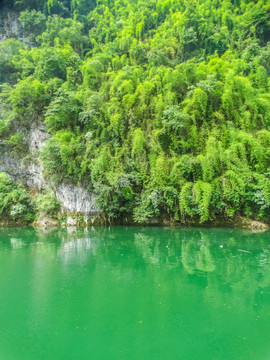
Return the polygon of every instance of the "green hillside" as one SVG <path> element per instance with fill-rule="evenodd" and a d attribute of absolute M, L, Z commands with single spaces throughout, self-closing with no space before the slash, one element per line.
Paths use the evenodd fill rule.
<path fill-rule="evenodd" d="M 22 39 L 8 39 L 0 44 L 1 92 L 0 137 L 1 151 L 8 152 L 13 156 L 29 159 L 26 135 L 33 122 L 44 121 L 48 132 L 52 135 L 40 152 L 45 177 L 53 184 L 67 182 L 85 186 L 91 192 L 95 193 L 98 206 L 108 219 L 120 219 L 128 218 L 140 223 L 156 218 L 168 218 L 177 221 L 189 220 L 203 223 L 219 217 L 232 217 L 237 214 L 269 222 L 270 208 L 270 2 L 266 0 L 252 1 L 230 0 L 85 0 L 49 1 L 28 0 L 10 2 L 5 0 L 0 10 L 7 6 L 18 12 L 23 31 Z M 4 185 L 0 185 L 0 197 L 5 198 Z"/>

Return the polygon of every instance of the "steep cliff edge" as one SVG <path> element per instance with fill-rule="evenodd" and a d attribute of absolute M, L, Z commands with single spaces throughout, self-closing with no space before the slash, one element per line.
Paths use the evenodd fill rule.
<path fill-rule="evenodd" d="M 1 150 L 0 155 L 0 172 L 5 172 L 16 182 L 20 182 L 25 184 L 36 192 L 42 192 L 53 191 L 56 198 L 60 203 L 61 209 L 61 213 L 75 218 L 79 216 L 83 217 L 84 221 L 92 223 L 98 213 L 94 199 L 94 195 L 88 192 L 87 189 L 70 183 L 52 184 L 48 178 L 44 179 L 41 163 L 39 157 L 39 152 L 50 136 L 46 131 L 41 119 L 36 123 L 32 124 L 26 136 L 24 132 L 24 140 L 29 150 L 28 161 L 11 153 L 8 149 Z M 24 37 L 23 29 L 18 19 L 19 13 L 7 7 L 1 7 L 0 16 L 0 43 L 12 38 L 19 40 L 24 44 L 29 42 Z"/>
<path fill-rule="evenodd" d="M 14 38 L 18 39 L 23 37 L 22 27 L 19 21 L 18 20 L 18 13 L 7 8 L 0 7 L 0 42 L 2 42 L 6 40 L 7 39 Z"/>
<path fill-rule="evenodd" d="M 27 140 L 29 147 L 29 154 L 32 161 L 24 162 L 23 160 L 13 157 L 7 152 L 2 153 L 0 157 L 0 172 L 5 172 L 16 182 L 22 182 L 38 191 L 48 191 L 53 190 L 56 198 L 60 203 L 61 207 L 61 212 L 68 214 L 75 218 L 79 215 L 82 215 L 86 223 L 92 223 L 95 218 L 98 214 L 98 210 L 95 204 L 94 195 L 88 192 L 85 188 L 71 184 L 63 183 L 56 186 L 50 183 L 50 179 L 45 179 L 42 172 L 42 167 L 39 160 L 39 151 L 46 142 L 49 137 L 49 134 L 45 132 L 43 124 L 36 124 L 29 130 L 29 136 Z"/>

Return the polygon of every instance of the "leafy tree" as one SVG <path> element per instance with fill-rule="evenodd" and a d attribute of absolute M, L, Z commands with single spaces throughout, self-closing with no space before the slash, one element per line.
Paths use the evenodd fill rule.
<path fill-rule="evenodd" d="M 27 150 L 24 144 L 31 124 L 44 122 L 51 137 L 39 153 L 45 176 L 53 182 L 67 181 L 83 185 L 96 194 L 97 203 L 107 219 L 132 219 L 136 222 L 150 221 L 154 218 L 183 219 L 201 223 L 211 221 L 219 216 L 229 217 L 239 214 L 265 220 L 269 219 L 270 119 L 270 72 L 269 67 L 270 45 L 270 4 L 265 0 L 252 1 L 200 0 L 188 1 L 162 0 L 146 2 L 142 0 L 50 0 L 42 1 L 29 0 L 16 2 L 12 1 L 8 5 L 21 11 L 20 19 L 29 47 L 19 40 L 10 39 L 0 44 L 1 86 L 0 133 L 1 149 L 22 157 Z"/>

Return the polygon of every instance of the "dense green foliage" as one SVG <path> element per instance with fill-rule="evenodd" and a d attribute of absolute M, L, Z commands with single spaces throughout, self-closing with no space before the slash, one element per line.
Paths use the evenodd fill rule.
<path fill-rule="evenodd" d="M 14 184 L 8 176 L 4 173 L 0 173 L 0 216 L 6 218 L 10 218 L 15 221 L 19 221 L 25 223 L 29 222 L 34 220 L 34 210 L 32 200 L 30 194 L 25 187 L 21 184 Z"/>
<path fill-rule="evenodd" d="M 57 216 L 57 214 L 60 209 L 60 204 L 58 200 L 57 200 L 52 192 L 44 194 L 38 194 L 34 199 L 36 207 L 36 211 L 39 216 L 49 216 L 53 218 Z"/>
<path fill-rule="evenodd" d="M 49 216 L 55 218 L 60 208 L 60 204 L 55 198 L 53 193 L 41 194 L 36 195 L 31 193 L 29 188 L 20 183 L 16 184 L 12 180 L 6 173 L 0 173 L 0 217 L 20 223 L 27 223 L 32 222 L 40 217 Z"/>
<path fill-rule="evenodd" d="M 16 3 L 21 11 L 20 19 L 24 34 L 31 46 L 25 47 L 17 40 L 10 39 L 0 44 L 0 64 L 5 70 L 2 76 L 2 101 L 5 105 L 0 124 L 0 134 L 5 144 L 19 130 L 20 135 L 27 132 L 31 123 L 43 120 L 52 136 L 40 152 L 45 174 L 52 182 L 68 181 L 85 185 L 96 194 L 99 207 L 110 218 L 120 218 L 132 216 L 135 221 L 142 222 L 154 217 L 191 218 L 204 222 L 219 216 L 232 216 L 237 213 L 251 217 L 267 219 L 270 214 L 270 45 L 270 4 L 267 0 L 250 1 L 246 0 L 149 0 L 103 0 L 39 1 L 30 0 Z"/>

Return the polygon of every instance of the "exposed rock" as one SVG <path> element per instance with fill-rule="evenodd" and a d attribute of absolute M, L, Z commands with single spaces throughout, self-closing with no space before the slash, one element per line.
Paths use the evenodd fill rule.
<path fill-rule="evenodd" d="M 41 167 L 39 164 L 33 163 L 29 165 L 24 165 L 20 159 L 12 158 L 9 154 L 5 153 L 0 155 L 0 172 L 6 172 L 15 182 L 21 181 L 30 186 L 36 187 L 40 191 L 45 183 L 42 173 Z"/>
<path fill-rule="evenodd" d="M 28 141 L 30 154 L 31 153 L 33 153 L 39 150 L 44 146 L 46 141 L 49 139 L 50 136 L 47 132 L 46 134 L 45 128 L 43 124 L 36 124 L 30 129 Z"/>
<path fill-rule="evenodd" d="M 85 188 L 70 184 L 62 184 L 58 186 L 54 186 L 44 179 L 42 171 L 42 166 L 37 155 L 39 151 L 45 143 L 49 136 L 45 131 L 43 124 L 35 124 L 29 131 L 28 141 L 30 153 L 34 160 L 28 164 L 23 164 L 22 160 L 13 158 L 7 153 L 0 154 L 0 172 L 5 172 L 11 176 L 14 181 L 21 181 L 30 186 L 35 188 L 39 191 L 53 187 L 54 194 L 60 203 L 62 212 L 79 213 L 87 217 L 98 213 L 94 200 L 94 195 L 88 192 Z"/>
<path fill-rule="evenodd" d="M 56 197 L 60 203 L 62 212 L 79 213 L 86 215 L 92 215 L 98 213 L 94 200 L 94 195 L 90 193 L 85 189 L 71 184 L 62 184 L 53 188 Z M 50 188 L 50 184 L 43 177 L 41 164 L 31 163 L 27 167 L 22 164 L 21 160 L 12 158 L 7 154 L 3 154 L 0 158 L 0 172 L 6 172 L 12 177 L 14 181 L 21 181 L 25 183 L 29 186 L 37 188 L 39 191 L 42 189 Z"/>
<path fill-rule="evenodd" d="M 46 228 L 50 227 L 54 227 L 58 226 L 58 221 L 54 219 L 48 217 L 45 217 L 41 218 L 35 222 L 35 224 L 37 227 Z"/>
<path fill-rule="evenodd" d="M 30 130 L 27 141 L 29 145 L 29 150 L 34 160 L 27 165 L 22 163 L 21 159 L 11 157 L 9 153 L 2 153 L 0 157 L 0 172 L 6 172 L 11 176 L 14 181 L 21 181 L 25 183 L 29 186 L 36 187 L 39 191 L 43 188 L 47 186 L 43 176 L 42 171 L 42 167 L 37 156 L 37 152 L 45 143 L 49 136 L 45 131 L 44 126 L 39 124 L 34 124 Z"/>
<path fill-rule="evenodd" d="M 269 230 L 269 226 L 266 224 L 262 222 L 253 220 L 245 217 L 239 217 L 239 219 L 240 227 L 244 228 L 249 229 L 255 232 L 263 232 Z"/>
<path fill-rule="evenodd" d="M 9 10 L 9 11 L 1 9 L 0 22 L 0 43 L 10 38 L 14 38 L 18 39 L 18 38 L 22 37 L 22 27 L 18 19 L 18 13 Z"/>
<path fill-rule="evenodd" d="M 90 193 L 85 189 L 74 185 L 66 184 L 62 184 L 55 188 L 55 195 L 59 202 L 60 202 L 62 211 L 66 212 L 65 211 L 73 213 L 79 213 L 91 215 L 92 214 L 96 214 L 98 211 L 94 202 L 94 195 Z"/>
<path fill-rule="evenodd" d="M 77 225 L 77 220 L 71 217 L 68 217 L 67 220 L 67 226 L 72 226 L 70 227 L 75 226 Z"/>

